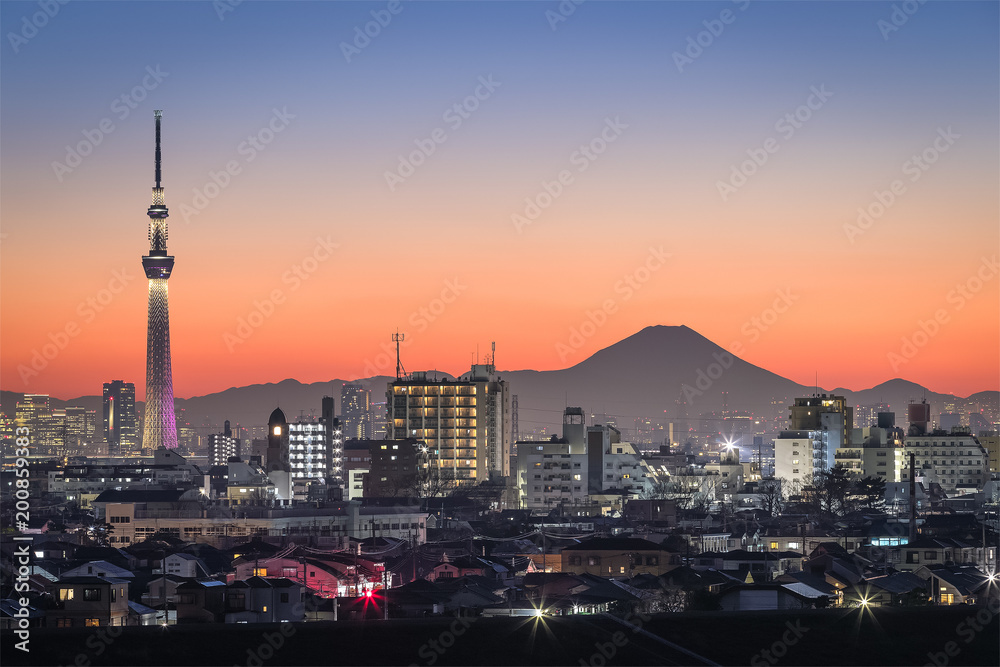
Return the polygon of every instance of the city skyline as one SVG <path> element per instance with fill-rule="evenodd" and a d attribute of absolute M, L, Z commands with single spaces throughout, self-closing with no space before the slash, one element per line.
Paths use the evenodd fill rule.
<path fill-rule="evenodd" d="M 3 58 L 3 265 L 0 379 L 6 390 L 66 397 L 97 394 L 101 381 L 119 377 L 142 386 L 142 276 L 134 255 L 146 229 L 136 212 L 147 205 L 149 115 L 163 108 L 169 121 L 168 161 L 175 250 L 184 270 L 174 278 L 173 373 L 177 397 L 190 397 L 254 383 L 395 375 L 391 332 L 405 332 L 404 363 L 409 371 L 439 368 L 458 376 L 496 340 L 498 369 L 564 369 L 650 325 L 687 325 L 747 361 L 802 384 L 865 389 L 898 376 L 960 397 L 1000 387 L 1000 290 L 997 278 L 997 5 L 989 3 L 926 4 L 898 19 L 892 3 L 741 3 L 585 3 L 566 16 L 558 3 L 437 4 L 243 3 L 220 12 L 217 3 L 68 4 Z M 186 33 L 187 43 L 151 41 L 136 27 L 154 23 Z M 11 27 L 38 8 L 34 3 L 2 3 L 0 18 Z"/>

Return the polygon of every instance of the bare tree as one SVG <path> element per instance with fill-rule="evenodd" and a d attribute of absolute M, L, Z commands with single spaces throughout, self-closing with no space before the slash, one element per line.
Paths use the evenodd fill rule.
<path fill-rule="evenodd" d="M 761 504 L 763 510 L 771 516 L 776 516 L 781 513 L 783 506 L 783 490 L 784 480 L 779 478 L 763 479 L 758 486 L 758 498 Z"/>

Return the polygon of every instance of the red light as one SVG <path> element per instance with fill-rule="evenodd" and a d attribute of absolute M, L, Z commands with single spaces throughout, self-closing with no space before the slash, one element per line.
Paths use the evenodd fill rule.
<path fill-rule="evenodd" d="M 366 596 L 370 598 L 371 596 L 372 598 L 372 591 L 370 590 L 368 591 L 366 591 Z"/>

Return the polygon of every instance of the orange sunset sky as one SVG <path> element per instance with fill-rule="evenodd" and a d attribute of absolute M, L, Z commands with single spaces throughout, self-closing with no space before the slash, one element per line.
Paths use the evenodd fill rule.
<path fill-rule="evenodd" d="M 369 4 L 305 3 L 290 13 L 271 3 L 245 3 L 222 22 L 206 3 L 112 3 L 95 7 L 67 5 L 47 29 L 2 62 L 2 240 L 0 244 L 0 384 L 7 390 L 71 397 L 100 394 L 102 382 L 124 378 L 144 394 L 147 287 L 139 259 L 148 249 L 145 213 L 152 183 L 153 109 L 163 109 L 163 169 L 175 270 L 169 282 L 174 390 L 179 398 L 288 378 L 309 382 L 395 372 L 385 352 L 396 329 L 405 333 L 404 366 L 460 373 L 495 340 L 497 368 L 546 370 L 569 366 L 650 324 L 687 325 L 720 345 L 743 344 L 742 358 L 800 383 L 860 390 L 898 376 L 956 395 L 1000 389 L 997 4 L 928 5 L 886 40 L 876 25 L 890 7 L 879 3 L 765 3 L 748 9 L 680 72 L 672 55 L 731 3 L 588 3 L 553 30 L 537 3 L 414 4 L 348 62 L 340 47 L 368 18 Z M 446 139 L 392 190 L 385 178 L 440 127 Z M 115 125 L 70 172 L 54 168 L 105 119 Z M 515 219 L 565 170 L 568 183 L 530 224 L 517 228 Z M 778 147 L 725 198 L 719 185 L 770 141 Z M 135 29 L 153 20 L 188 35 L 149 45 Z M 859 211 L 887 197 L 894 181 L 898 190 L 882 215 L 857 228 Z M 112 102 L 138 86 L 148 88 L 123 119 Z M 198 199 L 229 162 L 239 167 L 212 199 Z M 613 312 L 579 338 L 572 333 L 608 302 Z M 809 118 L 789 132 L 780 119 L 804 107 Z M 464 103 L 468 115 L 456 128 L 445 113 Z M 19 21 L 17 3 L 2 3 L 4 23 Z M 248 160 L 247 137 L 271 139 Z M 577 151 L 593 141 L 603 152 L 585 160 Z M 926 154 L 935 159 L 922 170 L 911 158 Z M 147 78 L 148 66 L 168 74 Z"/>

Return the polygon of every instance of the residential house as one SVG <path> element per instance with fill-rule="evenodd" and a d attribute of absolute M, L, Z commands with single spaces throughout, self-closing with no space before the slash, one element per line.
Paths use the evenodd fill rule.
<path fill-rule="evenodd" d="M 892 574 L 868 577 L 844 591 L 844 604 L 848 606 L 911 606 L 928 602 L 928 582 L 911 572 L 896 572 Z"/>
<path fill-rule="evenodd" d="M 225 611 L 227 586 L 225 582 L 214 580 L 193 580 L 179 584 L 176 588 L 176 618 L 178 624 L 223 622 L 225 618 Z"/>
<path fill-rule="evenodd" d="M 786 584 L 771 583 L 769 584 L 742 584 L 726 590 L 720 595 L 719 604 L 724 611 L 794 610 L 822 606 L 821 597 L 808 595 L 798 591 Z"/>
<path fill-rule="evenodd" d="M 580 543 L 564 547 L 560 554 L 562 572 L 603 576 L 631 577 L 645 573 L 657 575 L 663 574 L 680 565 L 680 556 L 666 550 L 660 545 L 650 541 L 638 538 L 616 537 L 607 538 L 595 537 Z"/>
<path fill-rule="evenodd" d="M 966 565 L 953 565 L 934 564 L 918 567 L 912 574 L 926 581 L 932 603 L 940 605 L 973 604 L 983 601 L 990 595 L 990 589 L 992 585 L 995 597 L 996 583 L 990 581 L 989 577 L 974 566 Z"/>
<path fill-rule="evenodd" d="M 267 623 L 304 621 L 303 589 L 301 585 L 288 579 L 269 579 L 256 576 L 245 580 L 236 581 L 228 585 L 225 594 L 224 619 L 226 623 Z"/>
<path fill-rule="evenodd" d="M 129 580 L 99 576 L 72 576 L 60 578 L 55 591 L 55 607 L 47 611 L 48 620 L 47 625 L 51 627 L 89 627 L 122 626 L 127 625 L 129 611 L 128 602 Z"/>
<path fill-rule="evenodd" d="M 166 567 L 166 574 L 189 578 L 208 577 L 210 574 L 207 567 L 201 559 L 188 553 L 179 552 L 169 555 L 163 560 Z"/>

